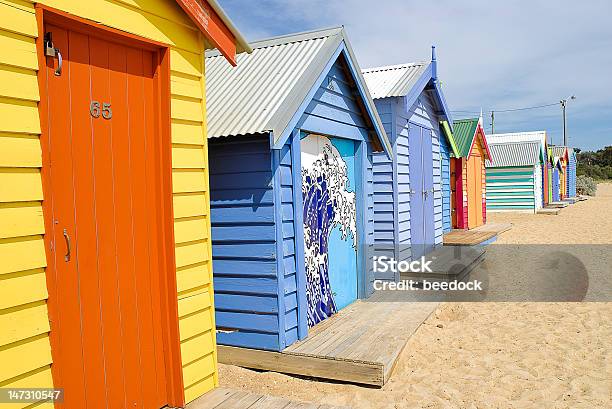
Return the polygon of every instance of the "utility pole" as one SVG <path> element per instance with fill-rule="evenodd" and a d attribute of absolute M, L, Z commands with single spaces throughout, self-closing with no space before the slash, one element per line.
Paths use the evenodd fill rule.
<path fill-rule="evenodd" d="M 567 136 L 566 129 L 567 125 L 566 116 L 566 108 L 567 100 L 561 100 L 562 111 L 563 121 L 563 146 L 567 146 Z"/>
<path fill-rule="evenodd" d="M 567 102 L 570 100 L 574 100 L 577 98 L 573 95 L 565 99 L 562 99 L 560 102 L 562 108 L 563 126 L 563 146 L 568 146 L 567 135 L 567 125 L 566 110 Z"/>
<path fill-rule="evenodd" d="M 494 134 L 494 123 L 495 119 L 494 112 L 492 109 L 491 114 L 491 134 Z"/>

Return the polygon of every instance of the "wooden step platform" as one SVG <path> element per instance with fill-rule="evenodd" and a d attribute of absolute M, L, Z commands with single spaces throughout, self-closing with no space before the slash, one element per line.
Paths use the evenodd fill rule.
<path fill-rule="evenodd" d="M 455 230 L 443 235 L 443 242 L 444 246 L 472 246 L 480 244 L 488 241 L 495 237 L 497 233 L 493 231 L 460 230 Z"/>
<path fill-rule="evenodd" d="M 430 266 L 432 272 L 417 272 L 401 273 L 400 278 L 404 280 L 412 279 L 417 281 L 426 280 L 431 282 L 440 281 L 461 281 L 468 276 L 473 269 L 484 260 L 486 251 L 484 246 L 443 246 L 426 255 L 426 260 L 433 260 Z"/>
<path fill-rule="evenodd" d="M 206 394 L 187 405 L 185 409 L 299 409 L 351 409 L 347 406 L 342 407 L 327 405 L 321 405 L 287 400 L 287 399 L 227 388 L 218 388 Z"/>
<path fill-rule="evenodd" d="M 537 211 L 537 214 L 552 215 L 558 215 L 560 210 L 557 208 L 542 208 Z"/>
<path fill-rule="evenodd" d="M 399 356 L 411 336 L 422 323 L 437 308 L 438 302 L 411 302 L 406 291 L 378 291 L 367 300 L 359 300 L 309 330 L 308 337 L 290 346 L 281 352 L 276 352 L 218 345 L 218 362 L 249 368 L 324 379 L 377 386 L 382 387 L 390 377 Z"/>
<path fill-rule="evenodd" d="M 578 196 L 577 197 L 578 201 L 585 201 L 589 199 L 589 196 L 585 195 L 580 195 Z"/>
<path fill-rule="evenodd" d="M 547 208 L 564 208 L 568 206 L 568 203 L 567 203 L 560 201 L 556 201 L 554 202 L 550 202 L 544 207 Z"/>
<path fill-rule="evenodd" d="M 483 225 L 472 229 L 472 231 L 492 231 L 496 233 L 498 235 L 511 229 L 513 224 L 509 223 L 487 223 Z"/>
<path fill-rule="evenodd" d="M 580 199 L 573 197 L 569 197 L 564 199 L 561 201 L 569 204 L 573 204 L 575 203 Z"/>
<path fill-rule="evenodd" d="M 513 226 L 509 223 L 487 223 L 487 224 L 468 230 L 453 230 L 443 236 L 443 244 L 446 246 L 473 246 L 482 244 L 493 240 L 498 235 L 508 230 Z"/>

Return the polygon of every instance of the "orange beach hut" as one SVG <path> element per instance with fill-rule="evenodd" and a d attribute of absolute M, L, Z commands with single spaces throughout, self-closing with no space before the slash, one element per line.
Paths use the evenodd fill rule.
<path fill-rule="evenodd" d="M 451 216 L 453 229 L 471 229 L 483 225 L 486 221 L 486 199 L 485 195 L 486 177 L 485 161 L 491 157 L 481 119 L 475 118 L 453 121 L 454 130 L 452 135 L 459 156 L 451 155 Z"/>

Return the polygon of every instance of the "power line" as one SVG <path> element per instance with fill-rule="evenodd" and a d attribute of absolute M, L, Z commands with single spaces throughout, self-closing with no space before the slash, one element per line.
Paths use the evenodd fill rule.
<path fill-rule="evenodd" d="M 560 105 L 556 102 L 554 103 L 546 104 L 533 106 L 516 108 L 506 109 L 492 109 L 485 112 L 503 113 L 520 111 L 536 109 L 545 108 Z M 480 115 L 480 111 L 457 110 L 450 110 L 454 113 L 458 113 L 475 114 Z"/>

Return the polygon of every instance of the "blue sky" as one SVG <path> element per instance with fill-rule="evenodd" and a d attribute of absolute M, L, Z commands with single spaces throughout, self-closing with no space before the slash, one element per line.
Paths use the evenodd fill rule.
<path fill-rule="evenodd" d="M 568 1 L 528 0 L 487 1 L 483 0 L 440 0 L 436 1 L 390 0 L 369 1 L 358 0 L 218 0 L 222 6 L 249 41 L 284 34 L 334 26 L 344 25 L 362 68 L 426 60 L 430 59 L 432 43 L 437 47 L 439 74 L 451 110 L 476 112 L 535 106 L 554 103 L 574 93 L 577 99 L 568 103 L 568 132 L 570 145 L 584 149 L 596 149 L 612 144 L 612 24 L 608 21 L 612 11 L 612 2 L 605 0 Z M 550 108 L 496 114 L 495 133 L 546 129 L 555 144 L 562 143 L 561 109 L 558 105 Z M 455 112 L 455 118 L 472 116 L 468 113 Z M 486 130 L 490 131 L 490 118 L 485 118 Z"/>

